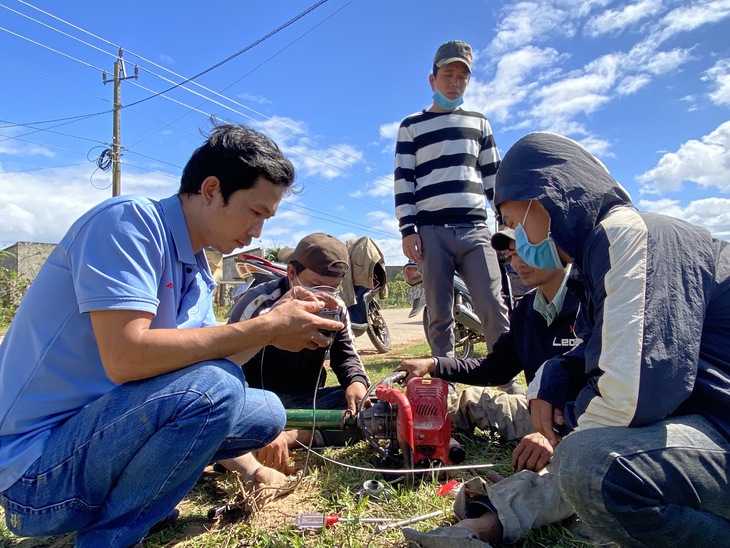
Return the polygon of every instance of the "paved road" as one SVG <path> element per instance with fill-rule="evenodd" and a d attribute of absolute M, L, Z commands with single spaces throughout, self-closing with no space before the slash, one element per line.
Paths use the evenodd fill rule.
<path fill-rule="evenodd" d="M 397 309 L 382 309 L 381 312 L 389 329 L 391 337 L 393 349 L 426 341 L 422 323 L 422 316 L 420 314 L 413 318 L 407 318 L 411 308 L 399 308 Z M 359 353 L 364 355 L 377 353 L 369 339 L 368 334 L 364 334 L 356 339 L 356 345 Z"/>

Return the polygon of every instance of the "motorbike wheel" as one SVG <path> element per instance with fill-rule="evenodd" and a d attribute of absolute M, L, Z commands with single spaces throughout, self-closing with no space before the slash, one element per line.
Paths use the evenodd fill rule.
<path fill-rule="evenodd" d="M 474 350 L 474 342 L 472 339 L 469 329 L 454 321 L 454 328 L 453 326 L 455 340 L 454 357 L 464 359 L 472 357 Z M 427 341 L 428 341 L 428 328 L 430 321 L 428 310 L 428 307 L 424 307 L 423 314 L 423 326 Z"/>
<path fill-rule="evenodd" d="M 378 302 L 373 299 L 368 303 L 368 324 L 367 333 L 371 342 L 379 353 L 384 353 L 389 351 L 391 347 L 391 337 L 387 326 L 379 308 Z"/>

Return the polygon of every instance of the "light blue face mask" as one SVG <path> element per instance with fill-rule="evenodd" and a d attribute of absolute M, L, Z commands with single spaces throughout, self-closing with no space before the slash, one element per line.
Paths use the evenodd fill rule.
<path fill-rule="evenodd" d="M 530 244 L 523 226 L 531 207 L 532 201 L 531 199 L 522 222 L 515 227 L 515 249 L 520 258 L 527 264 L 534 268 L 546 270 L 553 269 L 562 269 L 563 265 L 558 253 L 557 248 L 549 233 L 547 238 L 538 244 Z"/>
<path fill-rule="evenodd" d="M 450 99 L 443 95 L 438 89 L 434 89 L 433 99 L 439 107 L 446 111 L 451 111 L 463 104 L 463 96 L 461 96 L 456 99 Z"/>

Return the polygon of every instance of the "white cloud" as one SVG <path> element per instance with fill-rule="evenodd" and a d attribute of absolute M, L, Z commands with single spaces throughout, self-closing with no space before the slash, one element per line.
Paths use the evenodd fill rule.
<path fill-rule="evenodd" d="M 236 96 L 242 100 L 259 104 L 271 104 L 271 101 L 267 98 L 263 96 L 246 93 L 241 93 Z"/>
<path fill-rule="evenodd" d="M 348 174 L 354 166 L 362 162 L 364 155 L 362 151 L 349 144 L 324 144 L 318 137 L 310 136 L 307 123 L 284 117 L 273 117 L 260 124 L 277 143 L 281 149 L 294 164 L 297 169 L 302 171 L 304 176 L 317 176 L 326 179 L 331 179 Z"/>
<path fill-rule="evenodd" d="M 620 81 L 616 87 L 616 90 L 619 95 L 630 95 L 635 93 L 645 86 L 650 83 L 651 80 L 649 76 L 645 74 L 638 75 L 630 75 L 620 80 Z"/>
<path fill-rule="evenodd" d="M 393 186 L 393 177 L 390 175 L 386 175 L 367 183 L 364 189 L 360 189 L 347 194 L 351 197 L 356 198 L 361 198 L 365 196 L 378 198 L 385 197 L 392 197 L 394 193 Z"/>
<path fill-rule="evenodd" d="M 730 120 L 722 124 L 710 134 L 703 137 L 699 140 L 690 140 L 681 145 L 677 151 L 664 154 L 655 167 L 636 178 L 642 185 L 641 193 L 649 193 L 665 191 L 677 191 L 681 190 L 683 182 L 693 182 L 703 187 L 713 187 L 718 189 L 722 192 L 730 192 L 730 179 L 727 175 L 730 164 Z"/>
<path fill-rule="evenodd" d="M 660 24 L 661 29 L 658 33 L 658 38 L 661 42 L 680 33 L 692 31 L 704 25 L 717 23 L 730 16 L 730 0 L 706 0 L 704 1 L 696 2 L 689 6 L 683 6 L 675 9 L 668 13 L 662 20 Z"/>
<path fill-rule="evenodd" d="M 717 61 L 713 67 L 706 71 L 702 78 L 704 81 L 708 81 L 713 85 L 714 89 L 709 95 L 710 98 L 714 103 L 719 105 L 730 106 L 730 59 L 725 58 Z"/>
<path fill-rule="evenodd" d="M 579 71 L 575 71 L 563 79 L 544 86 L 538 91 L 539 101 L 531 112 L 543 122 L 543 126 L 548 127 L 558 126 L 580 114 L 588 114 L 595 111 L 609 101 L 609 92 L 616 79 L 617 71 L 617 58 L 613 55 L 607 55 L 595 60 Z"/>
<path fill-rule="evenodd" d="M 282 201 L 274 217 L 266 221 L 263 230 L 263 236 L 268 240 L 278 237 L 283 236 L 289 237 L 292 233 L 300 227 L 309 226 L 311 219 L 307 212 L 296 206 L 297 201 L 296 197 L 288 197 Z"/>
<path fill-rule="evenodd" d="M 663 75 L 674 71 L 691 59 L 691 52 L 686 49 L 677 48 L 667 51 L 655 51 L 647 61 L 642 64 L 642 68 L 651 74 L 656 75 Z"/>
<path fill-rule="evenodd" d="M 87 166 L 46 170 L 42 172 L 0 173 L 0 185 L 5 189 L 13 189 L 5 193 L 0 210 L 0 242 L 30 241 L 57 243 L 76 219 L 93 206 L 111 196 L 111 175 Z M 122 178 L 123 194 L 143 194 L 154 198 L 160 198 L 174 194 L 179 186 L 177 180 L 158 174 L 144 174 L 124 173 Z"/>
<path fill-rule="evenodd" d="M 662 4 L 661 0 L 642 0 L 632 4 L 625 5 L 618 9 L 613 9 L 604 11 L 588 20 L 583 31 L 589 36 L 594 37 L 619 32 L 647 18 L 654 16 L 662 10 Z"/>
<path fill-rule="evenodd" d="M 0 135 L 0 154 L 4 154 L 24 157 L 31 156 L 42 156 L 48 158 L 52 158 L 56 155 L 51 148 L 31 142 L 22 138 L 23 134 L 31 134 L 37 132 L 32 130 L 30 131 L 25 128 L 17 127 L 6 127 L 2 129 L 2 135 Z"/>
<path fill-rule="evenodd" d="M 567 12 L 556 5 L 557 3 L 541 1 L 523 1 L 506 7 L 503 11 L 504 15 L 499 23 L 495 36 L 490 43 L 487 49 L 490 55 L 498 54 L 525 46 L 533 42 L 537 42 L 548 36 L 554 37 L 557 33 L 568 36 L 573 34 Z"/>
<path fill-rule="evenodd" d="M 387 123 L 381 125 L 379 129 L 380 138 L 385 140 L 392 141 L 396 141 L 397 137 L 398 130 L 400 126 L 401 121 L 397 121 L 393 122 Z"/>
<path fill-rule="evenodd" d="M 470 83 L 465 98 L 465 107 L 483 112 L 492 120 L 496 122 L 503 122 L 514 115 L 514 107 L 528 99 L 530 95 L 541 83 L 539 71 L 548 69 L 556 63 L 562 56 L 553 48 L 546 48 L 542 49 L 534 46 L 527 46 L 516 51 L 508 53 L 500 58 L 498 62 L 494 79 L 488 83 L 473 79 Z"/>

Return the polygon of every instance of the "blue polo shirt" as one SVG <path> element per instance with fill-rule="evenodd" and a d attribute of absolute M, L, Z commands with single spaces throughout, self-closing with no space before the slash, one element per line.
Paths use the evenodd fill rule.
<path fill-rule="evenodd" d="M 194 253 L 179 197 L 175 195 L 159 202 L 138 196 L 115 197 L 99 204 L 76 221 L 50 255 L 28 290 L 0 347 L 0 492 L 10 487 L 41 454 L 45 442 L 55 427 L 116 386 L 104 372 L 88 312 L 102 310 L 135 310 L 153 313 L 151 328 L 183 328 L 215 325 L 212 303 L 214 283 L 204 252 Z"/>

